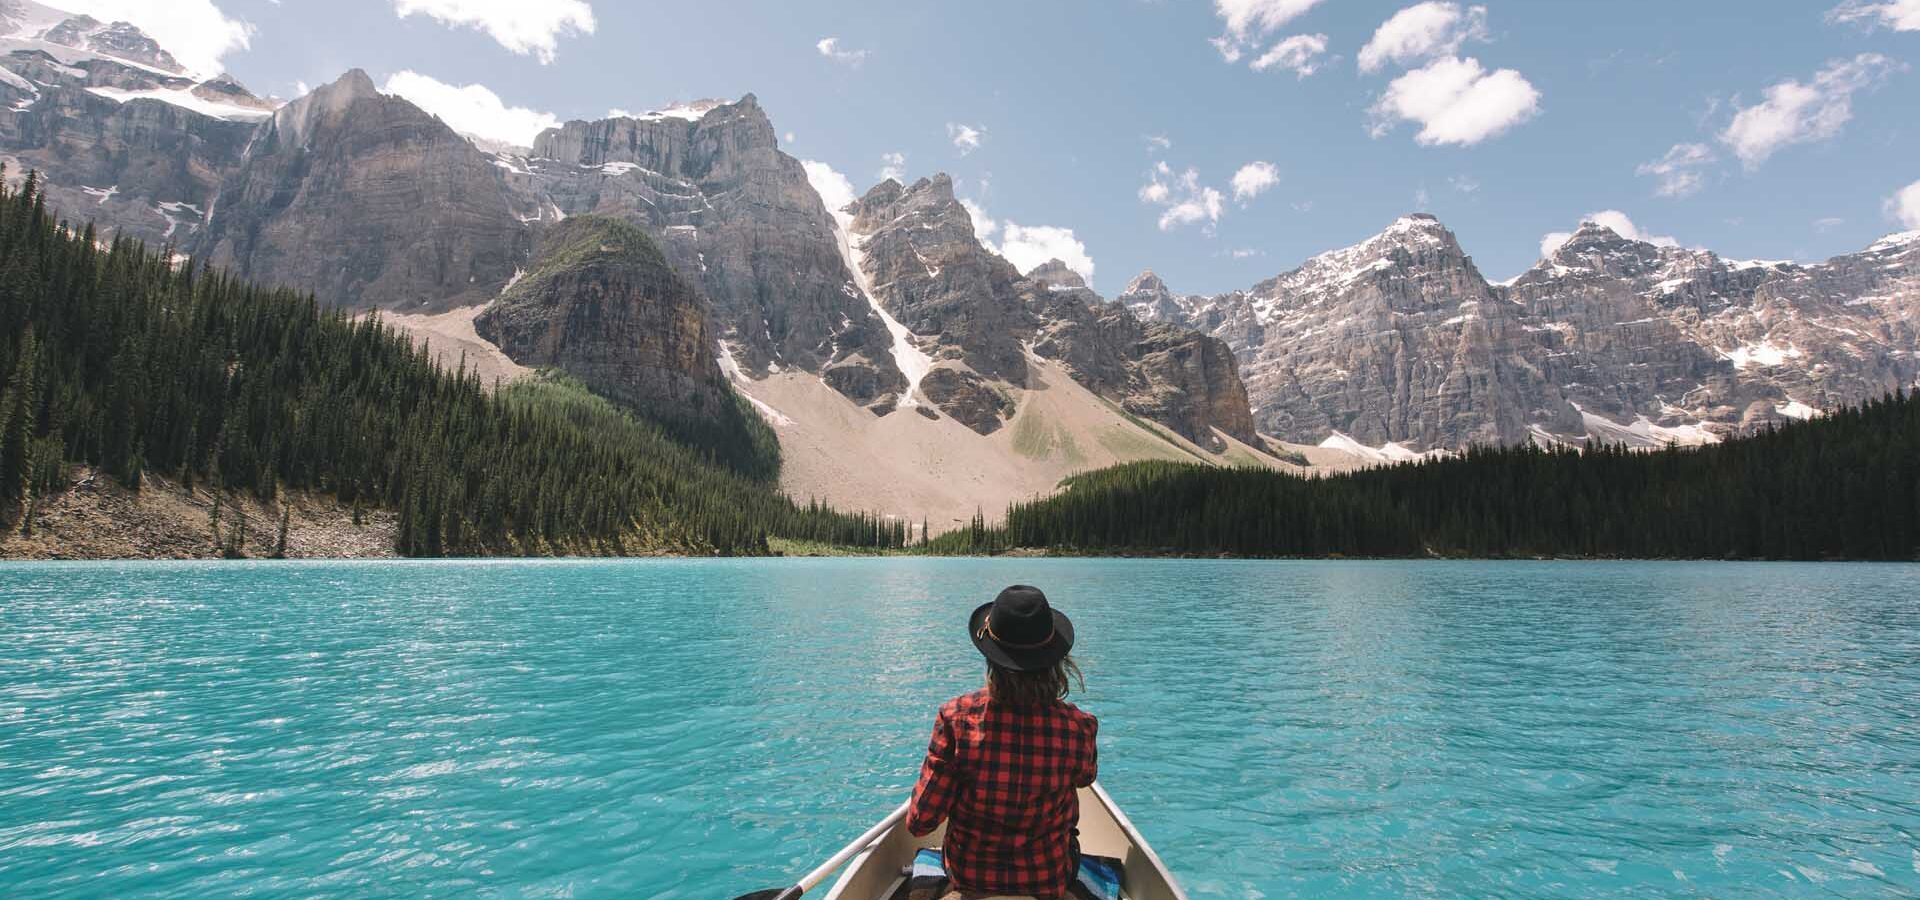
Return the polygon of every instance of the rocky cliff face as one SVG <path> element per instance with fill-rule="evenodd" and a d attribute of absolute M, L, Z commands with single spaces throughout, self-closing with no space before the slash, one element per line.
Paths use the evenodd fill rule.
<path fill-rule="evenodd" d="M 1705 442 L 1874 396 L 1915 380 L 1914 297 L 1920 293 L 1920 236 L 1899 236 L 1819 266 L 1729 261 L 1708 252 L 1654 247 L 1588 222 L 1560 249 L 1506 288 L 1489 286 L 1447 230 L 1429 216 L 1410 216 L 1366 243 L 1325 255 L 1248 291 L 1212 297 L 1177 296 L 1149 272 L 1120 298 L 1144 321 L 1177 321 L 1227 340 L 1240 358 L 1261 430 L 1291 440 L 1450 450 L 1474 442 L 1602 440 L 1648 446 L 1671 442 Z"/>
<path fill-rule="evenodd" d="M 222 180 L 236 170 L 253 129 L 272 109 L 228 77 L 197 83 L 150 37 L 124 22 L 104 23 L 21 0 L 0 1 L 0 157 L 12 179 L 38 170 L 51 204 L 74 221 L 93 221 L 100 230 L 183 248 L 193 242 Z"/>
<path fill-rule="evenodd" d="M 1233 350 L 1225 342 L 1171 322 L 1140 322 L 1124 304 L 1108 304 L 1086 286 L 1083 280 L 1056 259 L 1028 273 L 1025 291 L 1029 305 L 1040 324 L 1031 342 L 1035 354 L 1062 362 L 1078 381 L 1115 402 L 1128 412 L 1162 424 L 1199 445 L 1219 451 L 1225 448 L 1214 429 L 1256 447 L 1261 446 Z"/>
<path fill-rule="evenodd" d="M 1409 216 L 1364 244 L 1316 257 L 1301 268 L 1255 286 L 1251 291 L 1219 298 L 1178 300 L 1186 324 L 1201 325 L 1228 342 L 1238 354 L 1260 430 L 1289 439 L 1317 441 L 1343 435 L 1368 445 L 1399 443 L 1433 447 L 1524 439 L 1535 422 L 1571 428 L 1578 420 L 1539 366 L 1521 307 L 1491 289 L 1449 231 L 1429 216 Z M 1166 316 L 1165 297 L 1149 283 L 1128 302 L 1153 301 Z"/>
<path fill-rule="evenodd" d="M 698 447 L 750 449 L 758 438 L 715 359 L 704 299 L 673 270 L 655 243 L 639 228 L 618 220 L 587 216 L 571 218 L 545 231 L 532 265 L 474 320 L 476 331 L 521 365 L 563 370 L 600 395 L 642 413 Z"/>
<path fill-rule="evenodd" d="M 184 68 L 154 40 L 136 27 L 124 21 L 103 23 L 90 16 L 78 15 L 65 19 L 44 34 L 42 39 L 48 42 L 131 61 L 175 75 L 186 75 Z"/>
<path fill-rule="evenodd" d="M 735 103 L 709 101 L 643 116 L 568 124 L 540 135 L 529 159 L 497 154 L 495 161 L 513 188 L 520 215 L 545 224 L 581 213 L 614 216 L 640 225 L 654 235 L 677 270 L 709 298 L 717 330 L 743 371 L 757 376 L 789 368 L 818 373 L 841 392 L 878 413 L 891 412 L 907 384 L 891 356 L 888 330 L 858 289 L 844 258 L 835 224 L 797 160 L 779 151 L 773 126 L 752 94 Z"/>
<path fill-rule="evenodd" d="M 917 338 L 933 365 L 920 390 L 940 410 L 983 434 L 996 430 L 1014 411 L 1008 394 L 1028 382 L 1028 353 L 1062 362 L 1075 380 L 1131 413 L 1160 423 L 1202 446 L 1225 449 L 1214 429 L 1258 445 L 1244 391 L 1226 344 L 1171 324 L 1143 325 L 1122 307 L 1107 304 L 1061 261 L 1050 261 L 1025 274 L 977 240 L 969 213 L 955 200 L 951 179 L 940 174 L 908 186 L 888 179 L 850 207 L 858 261 L 868 286 L 886 311 Z"/>
<path fill-rule="evenodd" d="M 982 376 L 1017 386 L 1026 384 L 1026 364 L 1022 343 L 1035 325 L 1017 287 L 1022 277 L 1012 264 L 982 246 L 975 235 L 970 217 L 954 196 L 952 180 L 943 174 L 905 186 L 890 179 L 873 188 L 853 206 L 853 231 L 859 241 L 866 275 L 888 312 L 915 334 L 937 337 L 939 349 L 935 358 L 956 360 Z"/>
<path fill-rule="evenodd" d="M 380 94 L 364 72 L 356 70 L 279 110 L 253 136 L 240 169 L 223 182 L 198 245 L 213 261 L 253 280 L 314 291 L 325 303 L 356 308 L 447 308 L 489 301 L 527 261 L 531 238 L 527 226 L 514 215 L 500 171 L 487 156 L 440 121 L 404 100 Z"/>
<path fill-rule="evenodd" d="M 1579 383 L 1574 398 L 1629 418 L 1656 409 L 1733 434 L 1872 397 L 1912 383 L 1916 375 L 1913 300 L 1920 295 L 1920 255 L 1911 236 L 1884 241 L 1864 253 L 1842 256 L 1816 266 L 1726 260 L 1706 251 L 1653 247 L 1588 223 L 1569 242 L 1514 283 L 1510 293 L 1535 315 Z"/>

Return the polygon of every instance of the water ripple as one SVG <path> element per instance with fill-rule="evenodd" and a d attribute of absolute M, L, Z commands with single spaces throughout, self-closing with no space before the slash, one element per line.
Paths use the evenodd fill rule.
<path fill-rule="evenodd" d="M 964 614 L 1009 581 L 1040 583 L 1076 618 L 1090 691 L 1080 702 L 1102 718 L 1102 777 L 1198 897 L 1920 896 L 1920 567 L 1656 564 L 790 560 L 762 561 L 0 565 L 0 897 L 264 895 L 710 898 L 787 881 L 900 800 L 913 777 L 935 703 L 978 684 L 981 666 L 962 636 Z"/>

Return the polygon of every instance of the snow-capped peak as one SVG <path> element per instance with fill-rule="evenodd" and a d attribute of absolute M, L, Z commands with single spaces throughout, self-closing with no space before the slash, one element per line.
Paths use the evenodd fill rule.
<path fill-rule="evenodd" d="M 1389 227 L 1388 232 L 1411 230 L 1429 230 L 1434 229 L 1445 230 L 1439 219 L 1430 213 L 1410 213 L 1399 218 Z"/>
<path fill-rule="evenodd" d="M 1414 213 L 1399 218 L 1383 232 L 1362 246 L 1376 245 L 1387 243 L 1410 248 L 1428 247 L 1433 248 L 1446 246 L 1454 241 L 1453 233 L 1435 216 L 1425 213 Z"/>
<path fill-rule="evenodd" d="M 1148 269 L 1142 272 L 1129 282 L 1122 295 L 1143 294 L 1161 294 L 1170 292 L 1164 281 L 1152 270 Z"/>
<path fill-rule="evenodd" d="M 1382 232 L 1356 245 L 1318 255 L 1300 267 L 1256 288 L 1256 292 L 1267 295 L 1286 294 L 1294 295 L 1328 289 L 1342 289 L 1365 277 L 1396 268 L 1406 252 L 1418 253 L 1458 249 L 1454 236 L 1436 217 L 1422 212 L 1400 217 Z"/>
<path fill-rule="evenodd" d="M 1868 248 L 1868 252 L 1875 252 L 1903 248 L 1920 242 L 1920 229 L 1896 234 L 1892 234 L 1882 238 Z"/>
<path fill-rule="evenodd" d="M 619 110 L 614 111 L 613 118 L 629 118 L 641 121 L 661 121 L 669 119 L 676 119 L 695 123 L 714 109 L 727 105 L 727 100 L 708 98 L 682 103 L 676 103 L 665 108 L 644 113 L 630 113 Z"/>
<path fill-rule="evenodd" d="M 102 22 L 88 15 L 77 15 L 27 0 L 0 0 L 0 46 L 0 53 L 20 49 L 40 50 L 69 65 L 92 59 L 106 59 L 156 74 L 179 77 L 191 74 L 166 50 L 139 28 L 125 21 Z"/>

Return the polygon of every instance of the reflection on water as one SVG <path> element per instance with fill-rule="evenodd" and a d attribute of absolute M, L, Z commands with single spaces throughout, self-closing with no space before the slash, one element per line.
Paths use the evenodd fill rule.
<path fill-rule="evenodd" d="M 983 668 L 964 636 L 965 613 L 1015 580 L 1040 584 L 1076 620 L 1090 688 L 1080 703 L 1102 717 L 1103 780 L 1197 896 L 1905 896 L 1920 884 L 1920 567 L 1660 564 L 784 560 L 719 561 L 0 566 L 0 895 L 42 897 L 270 894 L 714 897 L 789 880 L 899 801 L 910 784 L 938 701 L 979 684 Z"/>

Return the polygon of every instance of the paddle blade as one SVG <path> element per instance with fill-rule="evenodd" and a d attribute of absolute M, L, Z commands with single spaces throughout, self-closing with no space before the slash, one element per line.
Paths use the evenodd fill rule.
<path fill-rule="evenodd" d="M 796 900 L 802 896 L 803 890 L 797 886 L 780 889 L 773 889 L 758 891 L 735 898 L 735 900 Z"/>

